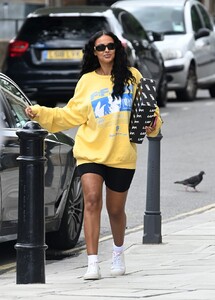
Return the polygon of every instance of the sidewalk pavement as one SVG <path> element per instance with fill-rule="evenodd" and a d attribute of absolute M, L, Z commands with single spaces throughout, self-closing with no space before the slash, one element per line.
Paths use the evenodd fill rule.
<path fill-rule="evenodd" d="M 83 250 L 79 255 L 70 257 L 60 261 L 50 262 L 47 261 L 45 272 L 46 276 L 46 284 L 16 284 L 16 272 L 9 272 L 0 276 L 0 296 L 1 300 L 29 299 L 62 300 L 69 300 L 78 299 L 82 300 L 135 299 L 172 300 L 215 300 L 215 206 L 211 206 L 206 210 L 162 224 L 162 244 L 142 244 L 143 230 L 141 229 L 135 231 L 127 232 L 125 245 L 126 249 L 125 254 L 127 269 L 126 275 L 114 278 L 109 275 L 111 260 L 112 239 L 107 239 L 100 242 L 100 253 L 99 253 L 102 276 L 102 280 L 84 281 L 82 277 L 86 269 L 86 254 Z"/>

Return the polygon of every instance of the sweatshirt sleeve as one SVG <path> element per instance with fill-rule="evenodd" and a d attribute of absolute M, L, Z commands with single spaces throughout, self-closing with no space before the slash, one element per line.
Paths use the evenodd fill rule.
<path fill-rule="evenodd" d="M 146 136 L 152 137 L 156 137 L 158 135 L 160 130 L 163 123 L 163 121 L 160 115 L 160 111 L 158 106 L 155 111 L 154 116 L 157 117 L 156 122 L 155 130 L 151 133 Z"/>
<path fill-rule="evenodd" d="M 74 97 L 70 99 L 66 106 L 62 107 L 63 108 L 57 107 L 52 108 L 38 105 L 31 106 L 32 110 L 37 116 L 33 119 L 36 121 L 44 128 L 51 132 L 57 132 L 70 129 L 70 128 L 78 126 L 87 122 L 88 114 L 88 102 L 86 98 L 85 100 L 86 95 L 84 93 L 83 80 L 80 79 L 77 85 L 75 90 Z"/>

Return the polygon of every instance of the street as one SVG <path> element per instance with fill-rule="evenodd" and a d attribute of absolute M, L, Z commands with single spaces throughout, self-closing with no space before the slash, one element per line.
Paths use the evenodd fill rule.
<path fill-rule="evenodd" d="M 169 102 L 166 108 L 160 110 L 164 123 L 162 128 L 161 153 L 160 198 L 162 219 L 166 220 L 179 214 L 191 211 L 200 207 L 202 207 L 214 202 L 214 180 L 213 182 L 214 174 L 213 164 L 215 158 L 214 149 L 215 142 L 212 133 L 215 126 L 213 122 L 214 118 L 213 113 L 215 102 L 207 96 L 207 92 L 202 91 L 197 95 L 203 95 L 205 98 L 199 97 L 195 102 Z M 143 145 L 139 147 L 139 157 L 136 175 L 130 194 L 130 198 L 128 202 L 128 215 L 134 215 L 130 211 L 129 203 L 136 201 L 133 205 L 134 208 L 138 206 L 138 212 L 144 211 L 145 207 L 146 169 L 147 159 L 147 141 Z M 202 169 L 206 174 L 201 184 L 197 188 L 200 192 L 196 192 L 191 189 L 186 193 L 185 187 L 181 185 L 175 185 L 174 181 L 183 179 L 198 174 Z M 132 222 L 138 221 L 138 225 L 142 221 L 142 217 L 136 213 L 133 220 L 131 216 L 132 227 L 136 225 Z"/>

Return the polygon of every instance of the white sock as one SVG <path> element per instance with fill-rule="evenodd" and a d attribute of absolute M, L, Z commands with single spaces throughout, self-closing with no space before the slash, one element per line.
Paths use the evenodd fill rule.
<path fill-rule="evenodd" d="M 123 245 L 121 246 L 116 246 L 114 243 L 113 245 L 113 251 L 117 253 L 120 253 L 124 251 L 124 246 Z"/>
<path fill-rule="evenodd" d="M 98 255 L 88 255 L 88 265 L 91 264 L 98 262 Z"/>

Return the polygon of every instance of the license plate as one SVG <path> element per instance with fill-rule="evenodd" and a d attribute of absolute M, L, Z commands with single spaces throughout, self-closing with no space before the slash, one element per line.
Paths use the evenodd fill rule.
<path fill-rule="evenodd" d="M 43 51 L 42 58 L 43 56 L 43 60 L 80 60 L 83 58 L 83 54 L 82 50 L 78 50 L 78 49 L 76 50 L 49 50 Z"/>

